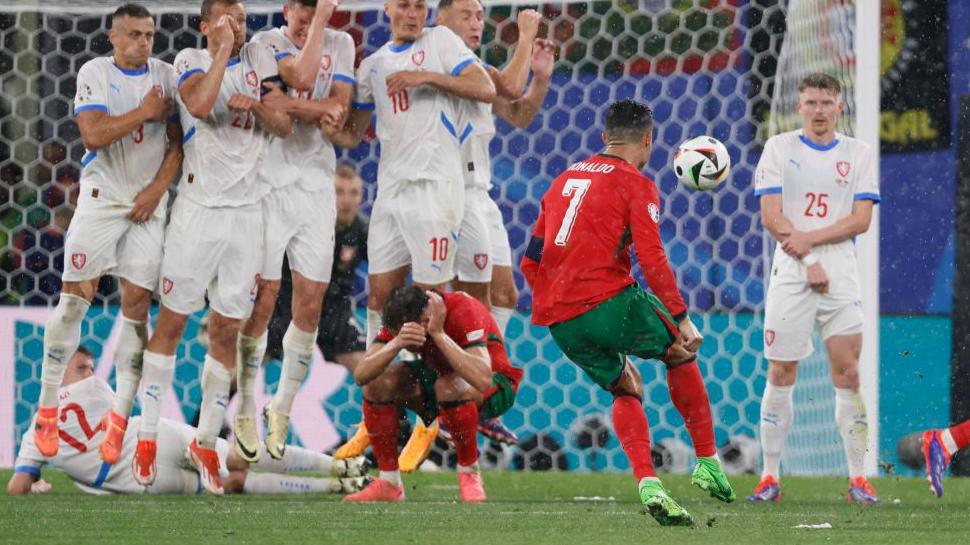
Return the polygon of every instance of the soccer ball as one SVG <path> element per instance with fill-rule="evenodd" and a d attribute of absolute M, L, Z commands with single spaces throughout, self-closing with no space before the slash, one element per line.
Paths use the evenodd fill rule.
<path fill-rule="evenodd" d="M 718 449 L 723 468 L 728 474 L 735 475 L 749 473 L 755 473 L 758 469 L 761 456 L 760 443 L 755 439 L 747 435 L 735 435 L 729 437 L 727 442 Z"/>
<path fill-rule="evenodd" d="M 699 136 L 683 142 L 679 147 L 674 158 L 674 170 L 680 183 L 691 189 L 698 190 L 711 190 L 720 185 L 727 177 L 730 171 L 731 159 L 724 145 L 717 139 L 707 136 Z"/>

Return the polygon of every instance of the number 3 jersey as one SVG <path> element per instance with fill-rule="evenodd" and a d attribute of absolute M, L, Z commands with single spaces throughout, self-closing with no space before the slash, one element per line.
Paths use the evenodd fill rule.
<path fill-rule="evenodd" d="M 635 282 L 631 275 L 630 244 L 634 245 L 645 278 L 650 288 L 679 322 L 685 315 L 687 310 L 664 250 L 659 229 L 661 214 L 659 192 L 654 183 L 628 162 L 615 156 L 600 154 L 572 165 L 555 180 L 542 198 L 540 214 L 520 267 L 533 290 L 533 324 L 550 325 L 568 320 L 584 313 L 617 294 Z"/>
<path fill-rule="evenodd" d="M 824 228 L 850 215 L 855 201 L 863 200 L 880 201 L 879 187 L 874 156 L 869 146 L 860 140 L 837 133 L 833 142 L 823 146 L 810 141 L 800 130 L 772 136 L 766 143 L 755 173 L 755 196 L 781 194 L 783 214 L 798 231 L 810 231 Z M 818 256 L 828 274 L 847 274 L 855 271 L 855 252 L 853 240 L 813 248 L 812 253 Z M 773 274 L 784 273 L 804 275 L 801 263 L 784 252 L 779 242 L 774 255 Z"/>
<path fill-rule="evenodd" d="M 100 201 L 130 206 L 139 192 L 152 181 L 161 164 L 168 145 L 165 121 L 145 123 L 131 133 L 99 150 L 90 150 L 81 158 L 81 196 L 95 195 Z M 112 57 L 99 57 L 86 62 L 78 72 L 74 105 L 75 116 L 86 111 L 101 111 L 112 117 L 121 116 L 139 107 L 147 94 L 154 88 L 159 90 L 165 98 L 172 99 L 176 91 L 176 78 L 172 65 L 151 57 L 142 69 L 129 70 L 118 67 Z M 164 204 L 156 208 L 155 214 L 163 217 L 165 209 Z"/>
<path fill-rule="evenodd" d="M 204 119 L 197 119 L 190 113 L 180 95 L 178 101 L 183 129 L 184 159 L 178 194 L 206 207 L 242 206 L 258 202 L 269 190 L 258 181 L 258 172 L 269 142 L 269 135 L 258 126 L 253 112 L 232 112 L 227 105 L 232 95 L 241 94 L 259 100 L 264 92 L 263 82 L 269 81 L 279 85 L 277 64 L 270 50 L 262 45 L 246 42 L 237 55 L 228 62 L 217 99 L 208 117 Z M 208 73 L 214 60 L 206 49 L 184 49 L 175 57 L 179 88 L 191 75 Z"/>
<path fill-rule="evenodd" d="M 443 26 L 426 29 L 416 41 L 398 46 L 389 42 L 361 62 L 357 74 L 358 85 L 353 108 L 376 110 L 376 133 L 381 146 L 378 180 L 379 190 L 394 193 L 399 186 L 410 181 L 433 180 L 455 183 L 462 191 L 463 179 L 459 143 L 463 138 L 459 131 L 460 99 L 429 85 L 410 87 L 392 96 L 387 93 L 387 78 L 398 71 L 428 71 L 456 76 L 478 59 L 451 30 Z"/>

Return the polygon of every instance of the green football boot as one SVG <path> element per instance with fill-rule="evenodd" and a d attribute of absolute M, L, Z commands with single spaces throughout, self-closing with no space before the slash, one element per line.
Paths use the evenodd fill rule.
<path fill-rule="evenodd" d="M 702 457 L 697 459 L 697 464 L 692 476 L 692 484 L 708 492 L 712 497 L 727 503 L 733 502 L 737 497 L 731 486 L 718 459 L 714 457 Z"/>
<path fill-rule="evenodd" d="M 692 516 L 673 499 L 663 487 L 659 480 L 651 479 L 642 479 L 638 486 L 640 499 L 646 511 L 663 526 L 692 526 L 694 522 Z"/>

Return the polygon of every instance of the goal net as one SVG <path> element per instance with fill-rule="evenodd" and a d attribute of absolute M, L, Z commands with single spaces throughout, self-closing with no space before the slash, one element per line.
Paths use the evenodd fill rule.
<path fill-rule="evenodd" d="M 549 183 L 572 162 L 601 150 L 602 113 L 614 99 L 636 98 L 652 105 L 656 121 L 655 149 L 646 172 L 659 184 L 664 202 L 661 230 L 674 270 L 706 338 L 699 358 L 714 410 L 718 445 L 738 436 L 757 438 L 760 396 L 765 383 L 762 336 L 766 245 L 751 177 L 766 136 L 792 127 L 792 87 L 806 70 L 828 71 L 851 86 L 852 2 L 824 0 L 668 0 L 619 0 L 532 4 L 544 15 L 543 33 L 559 46 L 558 61 L 545 107 L 530 127 L 522 131 L 500 122 L 492 145 L 494 196 L 502 209 L 517 264 Z M 63 239 L 76 201 L 83 146 L 71 114 L 76 72 L 85 61 L 110 52 L 106 28 L 115 2 L 21 2 L 0 6 L 2 86 L 0 101 L 0 248 L 0 352 L 8 363 L 0 367 L 0 465 L 9 466 L 38 398 L 44 320 L 57 299 L 63 265 Z M 542 434 L 537 451 L 564 460 L 570 469 L 626 470 L 629 466 L 615 437 L 608 437 L 603 447 L 587 440 L 597 421 L 609 422 L 611 399 L 564 358 L 545 329 L 529 325 L 530 292 L 516 272 L 522 300 L 507 333 L 510 359 L 527 371 L 515 405 L 502 420 L 525 440 Z M 323 363 L 320 354 L 293 407 L 292 439 L 319 450 L 331 446 L 360 419 L 360 393 L 342 367 Z M 799 406 L 785 469 L 806 473 L 839 473 L 845 464 L 832 419 L 831 388 L 822 356 L 804 365 L 796 396 Z M 679 187 L 669 165 L 679 142 L 704 133 L 724 141 L 735 164 L 730 179 L 715 193 L 693 193 Z M 645 403 L 655 442 L 677 454 L 690 439 L 668 396 L 663 368 L 655 362 L 639 362 L 646 384 Z M 201 396 L 199 377 L 204 349 L 196 337 L 202 313 L 191 318 L 163 416 L 186 420 L 194 414 Z M 83 343 L 97 355 L 97 375 L 113 381 L 112 363 L 119 299 L 117 282 L 105 278 L 83 328 Z M 201 46 L 197 2 L 158 1 L 146 3 L 159 15 L 155 54 L 170 62 L 181 48 Z M 358 61 L 390 39 L 389 28 L 378 2 L 345 2 L 331 24 L 350 32 L 357 44 Z M 517 38 L 515 14 L 525 3 L 487 1 L 483 58 L 492 65 L 504 64 Z M 365 214 L 373 201 L 377 164 L 376 145 L 340 153 L 368 181 Z M 248 2 L 250 31 L 282 24 L 281 2 Z M 279 378 L 279 362 L 270 362 L 261 375 L 258 393 L 267 402 Z M 359 278 L 361 310 L 366 273 Z"/>

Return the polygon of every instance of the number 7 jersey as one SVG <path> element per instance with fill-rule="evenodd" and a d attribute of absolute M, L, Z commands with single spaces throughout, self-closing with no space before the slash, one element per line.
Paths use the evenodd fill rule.
<path fill-rule="evenodd" d="M 615 156 L 600 154 L 572 165 L 553 182 L 541 200 L 541 210 L 521 267 L 533 291 L 533 324 L 550 325 L 568 320 L 588 311 L 632 285 L 630 245 L 634 246 L 647 283 L 677 321 L 685 318 L 687 309 L 667 259 L 659 232 L 660 210 L 659 192 L 654 183 L 628 162 Z"/>

